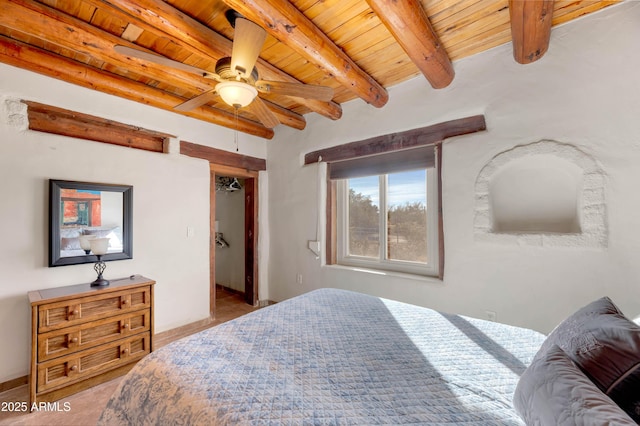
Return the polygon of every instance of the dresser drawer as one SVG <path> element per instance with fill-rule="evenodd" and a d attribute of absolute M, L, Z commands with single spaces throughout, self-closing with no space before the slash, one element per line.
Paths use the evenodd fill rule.
<path fill-rule="evenodd" d="M 126 373 L 141 359 L 151 352 L 153 346 L 154 318 L 153 296 L 155 282 L 138 274 L 124 278 L 111 280 L 110 286 L 94 287 L 88 283 L 30 291 L 28 295 L 31 306 L 31 367 L 29 379 L 29 405 L 40 402 L 52 402 L 107 381 Z"/>
<path fill-rule="evenodd" d="M 52 331 L 38 335 L 38 363 L 62 356 L 135 334 L 150 330 L 150 310 L 146 309 L 103 319 L 66 328 Z"/>
<path fill-rule="evenodd" d="M 38 307 L 38 334 L 66 327 L 131 311 L 151 307 L 151 293 L 150 286 L 135 289 L 94 295 L 76 299 L 42 305 Z"/>
<path fill-rule="evenodd" d="M 54 359 L 37 365 L 37 392 L 47 391 L 78 382 L 105 371 L 111 370 L 128 363 L 137 361 L 150 352 L 150 332 L 141 334 L 82 351 L 74 354 Z"/>

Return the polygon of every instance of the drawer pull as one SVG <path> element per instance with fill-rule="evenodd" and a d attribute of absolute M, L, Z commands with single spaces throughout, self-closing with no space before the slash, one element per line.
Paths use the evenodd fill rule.
<path fill-rule="evenodd" d="M 122 329 L 126 329 L 129 328 L 129 324 L 125 323 L 122 327 Z"/>
<path fill-rule="evenodd" d="M 73 315 L 77 315 L 79 314 L 79 310 L 75 309 L 77 310 L 73 310 L 72 313 Z"/>
<path fill-rule="evenodd" d="M 123 348 L 125 349 L 122 349 L 121 353 L 123 354 L 127 354 L 129 350 L 127 348 Z"/>
<path fill-rule="evenodd" d="M 72 343 L 76 343 L 78 342 L 78 338 L 77 337 L 73 337 L 71 340 Z"/>
<path fill-rule="evenodd" d="M 75 371 L 77 370 L 77 366 L 76 365 L 72 365 L 70 368 L 71 371 Z"/>

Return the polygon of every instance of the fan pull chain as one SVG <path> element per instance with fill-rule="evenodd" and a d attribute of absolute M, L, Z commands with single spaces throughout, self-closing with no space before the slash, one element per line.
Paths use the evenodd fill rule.
<path fill-rule="evenodd" d="M 239 150 L 238 141 L 238 113 L 239 109 L 238 106 L 234 106 L 235 127 L 234 138 L 234 140 L 236 148 L 236 152 L 240 151 Z"/>

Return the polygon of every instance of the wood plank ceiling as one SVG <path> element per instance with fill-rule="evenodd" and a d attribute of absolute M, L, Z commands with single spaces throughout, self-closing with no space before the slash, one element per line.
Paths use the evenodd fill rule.
<path fill-rule="evenodd" d="M 260 97 L 281 124 L 301 130 L 305 127 L 305 114 L 316 113 L 333 120 L 341 118 L 341 103 L 358 98 L 382 109 L 388 100 L 386 88 L 422 74 L 435 89 L 445 87 L 455 78 L 454 61 L 514 40 L 514 60 L 526 64 L 542 58 L 548 47 L 551 28 L 620 1 L 565 0 L 183 0 L 0 0 L 0 61 L 62 80 L 172 111 L 175 106 L 215 87 L 216 82 L 205 77 L 114 52 L 114 46 L 122 45 L 158 54 L 214 73 L 217 59 L 231 55 L 234 31 L 224 15 L 231 8 L 267 30 L 268 34 L 256 66 L 261 79 L 328 86 L 334 89 L 333 100 L 328 102 L 260 92 Z M 273 137 L 274 130 L 264 126 L 250 108 L 240 108 L 237 119 L 232 108 L 215 95 L 207 104 L 186 112 L 175 112 L 269 139 Z"/>

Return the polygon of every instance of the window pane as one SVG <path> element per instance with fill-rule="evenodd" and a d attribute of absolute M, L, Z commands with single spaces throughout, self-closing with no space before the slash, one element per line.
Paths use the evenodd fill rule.
<path fill-rule="evenodd" d="M 379 179 L 377 176 L 351 179 L 348 180 L 349 196 L 349 226 L 348 251 L 350 255 L 362 256 L 378 258 L 379 256 L 380 239 L 379 230 Z"/>
<path fill-rule="evenodd" d="M 387 259 L 392 260 L 397 260 L 427 263 L 427 206 L 426 169 L 407 172 L 389 174 L 387 182 Z"/>

